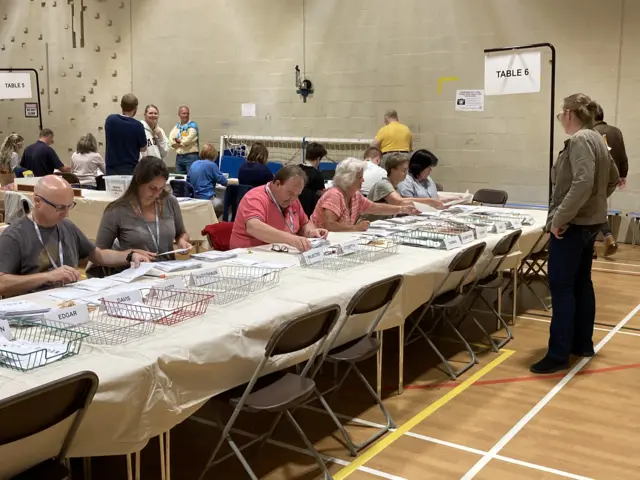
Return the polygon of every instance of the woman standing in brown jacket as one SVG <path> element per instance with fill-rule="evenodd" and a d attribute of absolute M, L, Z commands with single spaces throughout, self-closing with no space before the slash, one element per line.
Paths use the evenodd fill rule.
<path fill-rule="evenodd" d="M 597 104 L 584 94 L 574 94 L 564 99 L 563 107 L 558 119 L 569 136 L 553 167 L 552 176 L 553 191 L 551 200 L 547 227 L 551 234 L 549 249 L 548 275 L 553 307 L 548 351 L 543 359 L 531 366 L 531 372 L 545 374 L 568 368 L 570 355 L 591 356 L 595 354 L 592 339 L 595 318 L 595 297 L 591 277 L 592 255 L 595 238 L 607 216 L 607 198 L 612 194 L 619 182 L 619 174 L 601 135 L 593 130 Z"/>

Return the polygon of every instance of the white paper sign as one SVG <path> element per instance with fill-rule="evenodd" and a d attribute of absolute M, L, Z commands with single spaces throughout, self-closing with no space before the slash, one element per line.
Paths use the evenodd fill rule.
<path fill-rule="evenodd" d="M 202 270 L 198 272 L 193 273 L 190 275 L 189 284 L 192 286 L 202 286 L 212 282 L 212 277 L 218 276 L 219 272 L 218 268 L 215 267 Z"/>
<path fill-rule="evenodd" d="M 359 242 L 358 238 L 354 240 L 346 241 L 341 243 L 337 245 L 339 255 L 340 254 L 349 254 L 354 253 L 358 251 Z"/>
<path fill-rule="evenodd" d="M 470 243 L 475 240 L 474 239 L 474 235 L 473 231 L 466 231 L 468 232 L 463 232 L 460 236 L 461 243 L 464 245 Z"/>
<path fill-rule="evenodd" d="M 254 104 L 247 103 L 243 103 L 241 107 L 241 113 L 243 117 L 256 117 L 256 105 Z"/>
<path fill-rule="evenodd" d="M 0 336 L 1 336 L 8 340 L 12 340 L 12 334 L 11 329 L 7 320 L 3 319 L 1 320 L 0 321 Z"/>
<path fill-rule="evenodd" d="M 0 72 L 0 99 L 11 99 L 32 98 L 31 79 L 30 73 L 20 72 Z"/>
<path fill-rule="evenodd" d="M 529 93 L 540 92 L 541 56 L 541 52 L 527 52 L 523 53 L 511 53 L 504 55 L 485 55 L 485 95 L 499 95 Z"/>
<path fill-rule="evenodd" d="M 506 226 L 506 224 L 502 222 L 496 222 L 495 226 L 496 228 L 496 232 L 499 233 L 504 233 L 507 231 Z"/>
<path fill-rule="evenodd" d="M 482 239 L 488 236 L 488 231 L 487 227 L 483 226 L 477 226 L 476 225 L 475 230 L 476 239 Z"/>
<path fill-rule="evenodd" d="M 127 292 L 122 292 L 114 295 L 108 296 L 103 298 L 104 302 L 121 303 L 125 303 L 129 304 L 136 303 L 142 303 L 142 296 L 139 290 L 134 290 Z"/>
<path fill-rule="evenodd" d="M 460 248 L 462 245 L 460 238 L 456 235 L 457 236 L 446 236 L 444 240 L 444 243 L 447 250 L 451 250 L 456 248 Z"/>
<path fill-rule="evenodd" d="M 513 219 L 515 220 L 510 220 L 511 226 L 512 226 L 514 230 L 522 228 L 522 222 L 519 220 L 517 220 Z"/>
<path fill-rule="evenodd" d="M 302 253 L 301 256 L 301 263 L 304 265 L 312 265 L 323 261 L 325 256 L 325 248 L 320 248 L 316 249 L 312 249 Z"/>
<path fill-rule="evenodd" d="M 79 325 L 89 321 L 89 316 L 87 304 L 78 304 L 76 306 L 53 310 L 45 314 L 45 323 L 51 321 L 55 323 L 59 322 L 72 325 Z"/>
<path fill-rule="evenodd" d="M 184 279 L 181 277 L 173 277 L 173 278 L 160 282 L 154 285 L 153 288 L 159 290 L 175 290 L 184 289 L 185 287 Z"/>
<path fill-rule="evenodd" d="M 456 96 L 455 111 L 475 111 L 479 112 L 484 111 L 484 90 L 456 90 Z"/>

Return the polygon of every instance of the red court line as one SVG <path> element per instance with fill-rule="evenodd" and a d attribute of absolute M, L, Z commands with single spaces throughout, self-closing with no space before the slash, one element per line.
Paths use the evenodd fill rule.
<path fill-rule="evenodd" d="M 474 383 L 473 386 L 492 385 L 533 381 L 538 381 L 550 379 L 559 379 L 565 376 L 567 372 L 561 372 L 556 374 L 506 378 L 490 380 L 481 380 Z M 640 368 L 640 362 L 634 364 L 622 365 L 595 369 L 583 370 L 577 373 L 578 376 L 605 373 Z M 404 386 L 406 390 L 434 389 L 445 388 L 454 388 L 462 382 L 445 382 L 447 383 L 427 384 L 417 384 Z"/>

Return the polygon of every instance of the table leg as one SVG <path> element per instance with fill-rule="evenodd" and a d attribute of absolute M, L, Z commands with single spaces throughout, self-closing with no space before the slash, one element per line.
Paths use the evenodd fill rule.
<path fill-rule="evenodd" d="M 400 395 L 403 393 L 404 389 L 403 373 L 404 367 L 404 350 L 405 346 L 404 339 L 404 322 L 399 327 L 399 375 L 398 394 Z"/>
<path fill-rule="evenodd" d="M 497 304 L 498 308 L 497 309 L 498 313 L 502 316 L 503 314 L 502 309 L 503 293 L 503 289 L 502 284 L 501 282 L 499 289 L 498 287 L 497 296 Z M 496 319 L 497 325 L 497 330 L 501 330 L 501 324 L 499 319 Z M 499 276 L 502 283 L 503 277 L 503 273 L 501 272 L 500 271 Z"/>
<path fill-rule="evenodd" d="M 169 429 L 166 433 L 166 437 L 165 441 L 166 447 L 166 470 L 167 480 L 171 480 L 171 466 L 170 457 L 171 459 L 170 452 L 170 431 Z"/>
<path fill-rule="evenodd" d="M 127 471 L 127 479 L 129 480 L 133 480 L 132 458 L 132 457 L 131 453 L 126 455 Z"/>
<path fill-rule="evenodd" d="M 158 438 L 159 438 L 160 454 L 160 462 L 161 476 L 161 480 L 166 480 L 166 467 L 165 452 L 165 448 L 164 433 L 161 433 Z"/>
<path fill-rule="evenodd" d="M 513 278 L 513 302 L 512 319 L 512 323 L 515 327 L 516 322 L 517 312 L 517 303 L 518 281 L 518 273 L 520 264 L 518 263 L 514 269 Z"/>
<path fill-rule="evenodd" d="M 83 468 L 84 478 L 87 480 L 91 480 L 92 476 L 92 474 L 91 457 L 84 457 L 83 460 Z"/>
<path fill-rule="evenodd" d="M 382 382 L 382 364 L 383 342 L 383 331 L 377 331 L 376 333 L 378 340 L 380 344 L 380 347 L 377 353 L 377 392 L 379 397 L 381 398 Z"/>

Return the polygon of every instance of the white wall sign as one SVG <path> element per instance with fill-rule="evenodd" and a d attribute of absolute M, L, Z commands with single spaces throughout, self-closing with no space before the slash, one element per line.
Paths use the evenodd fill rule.
<path fill-rule="evenodd" d="M 243 117 L 256 117 L 256 105 L 251 103 L 250 105 L 249 103 L 245 104 L 243 103 L 241 106 L 241 113 Z"/>
<path fill-rule="evenodd" d="M 504 55 L 485 55 L 485 95 L 501 95 L 540 92 L 541 52 L 528 52 L 526 53 L 511 53 Z"/>
<path fill-rule="evenodd" d="M 456 100 L 455 111 L 484 111 L 484 90 L 456 90 Z"/>
<path fill-rule="evenodd" d="M 28 118 L 38 118 L 38 103 L 25 103 L 24 105 L 25 117 Z"/>
<path fill-rule="evenodd" d="M 0 72 L 0 99 L 13 99 L 32 98 L 31 79 L 30 73 L 18 72 Z"/>

